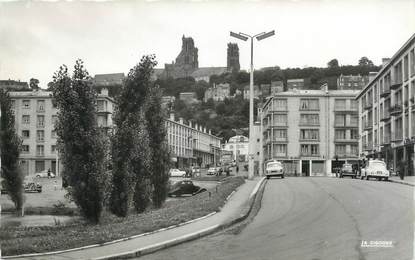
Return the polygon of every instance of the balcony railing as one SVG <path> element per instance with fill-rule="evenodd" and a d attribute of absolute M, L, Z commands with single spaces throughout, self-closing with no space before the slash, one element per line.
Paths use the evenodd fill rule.
<path fill-rule="evenodd" d="M 371 109 L 373 106 L 373 104 L 371 103 L 365 103 L 364 105 L 364 109 L 367 110 Z"/>
<path fill-rule="evenodd" d="M 389 96 L 391 92 L 390 89 L 386 89 L 381 92 L 380 93 L 380 97 L 385 97 Z"/>
<path fill-rule="evenodd" d="M 354 158 L 358 157 L 358 154 L 348 153 L 342 153 L 340 154 L 335 154 L 340 158 Z"/>
<path fill-rule="evenodd" d="M 357 108 L 353 108 L 339 107 L 335 107 L 334 112 L 337 113 L 358 113 L 358 109 Z"/>
<path fill-rule="evenodd" d="M 390 120 L 391 116 L 390 117 L 390 113 L 385 112 L 383 115 L 382 117 L 381 115 L 380 121 L 384 121 L 382 122 Z"/>
<path fill-rule="evenodd" d="M 336 128 L 358 128 L 358 124 L 353 124 L 351 123 L 347 124 L 339 123 L 335 123 L 334 126 Z"/>
<path fill-rule="evenodd" d="M 339 143 L 355 143 L 359 141 L 358 139 L 346 138 L 339 138 L 335 137 L 334 142 Z"/>
<path fill-rule="evenodd" d="M 397 81 L 393 83 L 392 83 L 390 87 L 390 89 L 394 90 L 400 88 L 398 87 L 402 86 L 402 81 Z"/>
<path fill-rule="evenodd" d="M 389 111 L 392 116 L 396 115 L 397 114 L 402 113 L 402 105 L 400 104 L 395 104 L 395 105 L 391 107 Z"/>
<path fill-rule="evenodd" d="M 364 130 L 371 130 L 373 127 L 373 123 L 371 122 L 367 123 L 364 125 Z"/>

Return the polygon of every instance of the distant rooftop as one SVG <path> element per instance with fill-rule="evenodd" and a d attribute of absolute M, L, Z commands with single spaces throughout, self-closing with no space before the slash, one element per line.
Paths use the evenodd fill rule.
<path fill-rule="evenodd" d="M 124 73 L 113 73 L 109 74 L 96 74 L 93 80 L 94 84 L 98 86 L 118 85 L 120 85 L 122 84 L 125 77 Z"/>

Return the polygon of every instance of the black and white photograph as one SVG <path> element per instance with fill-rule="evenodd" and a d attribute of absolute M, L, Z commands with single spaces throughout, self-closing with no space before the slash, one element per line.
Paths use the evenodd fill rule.
<path fill-rule="evenodd" d="M 139 259 L 144 260 L 415 260 L 415 0 L 0 0 L 0 259 L 27 260 Z"/>

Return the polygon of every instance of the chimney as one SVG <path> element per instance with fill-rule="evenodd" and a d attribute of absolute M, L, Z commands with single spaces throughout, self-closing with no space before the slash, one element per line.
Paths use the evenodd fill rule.
<path fill-rule="evenodd" d="M 383 67 L 387 66 L 385 65 L 389 63 L 391 59 L 389 58 L 382 58 L 382 67 Z"/>
<path fill-rule="evenodd" d="M 204 134 L 205 133 L 207 133 L 206 128 L 205 126 L 203 129 Z"/>
<path fill-rule="evenodd" d="M 211 133 L 211 129 L 210 128 L 208 132 L 209 134 L 209 135 L 213 134 Z"/>
<path fill-rule="evenodd" d="M 170 119 L 171 121 L 175 121 L 175 117 L 174 113 L 170 113 Z"/>
<path fill-rule="evenodd" d="M 183 117 L 179 117 L 179 123 L 182 124 L 183 124 Z"/>

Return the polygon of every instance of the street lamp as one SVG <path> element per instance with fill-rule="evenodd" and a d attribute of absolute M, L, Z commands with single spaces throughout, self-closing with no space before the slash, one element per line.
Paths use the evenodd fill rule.
<path fill-rule="evenodd" d="M 239 33 L 230 32 L 230 36 L 245 41 L 251 38 L 251 49 L 250 72 L 250 84 L 249 107 L 249 137 L 248 172 L 248 178 L 253 180 L 254 172 L 254 161 L 253 163 L 254 155 L 254 149 L 253 123 L 254 119 L 253 118 L 253 112 L 254 108 L 253 99 L 254 92 L 253 79 L 254 75 L 253 74 L 253 39 L 255 38 L 259 41 L 275 35 L 275 30 L 266 33 L 264 32 L 260 33 L 253 36 L 243 33 L 239 32 Z"/>

